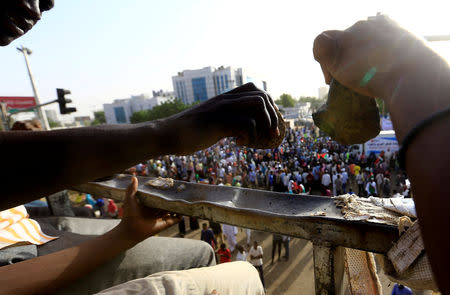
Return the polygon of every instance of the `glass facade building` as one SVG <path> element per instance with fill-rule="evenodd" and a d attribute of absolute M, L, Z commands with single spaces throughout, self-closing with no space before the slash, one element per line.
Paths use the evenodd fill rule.
<path fill-rule="evenodd" d="M 222 66 L 217 68 L 209 67 L 193 70 L 185 70 L 172 77 L 173 86 L 177 97 L 181 99 L 186 104 L 190 104 L 197 101 L 204 101 L 214 96 L 219 95 L 244 84 L 251 81 L 260 89 L 267 89 L 267 85 L 264 81 L 257 79 L 249 72 L 241 68 L 225 67 Z"/>
<path fill-rule="evenodd" d="M 186 88 L 185 81 L 176 81 L 175 88 L 175 90 L 179 97 L 182 101 L 183 103 L 188 104 L 189 104 L 187 94 Z"/>
<path fill-rule="evenodd" d="M 127 119 L 125 113 L 125 111 L 123 107 L 116 107 L 114 108 L 114 112 L 116 119 L 117 123 L 121 124 L 123 123 L 127 123 Z"/>
<path fill-rule="evenodd" d="M 193 78 L 192 81 L 192 88 L 195 102 L 196 101 L 204 101 L 208 99 L 207 91 L 206 86 L 206 79 L 203 77 L 199 78 Z"/>

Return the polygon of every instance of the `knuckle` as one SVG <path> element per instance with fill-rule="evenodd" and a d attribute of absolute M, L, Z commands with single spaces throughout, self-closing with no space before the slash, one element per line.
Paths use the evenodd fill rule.
<path fill-rule="evenodd" d="M 315 60 L 320 62 L 325 54 L 324 49 L 324 44 L 327 42 L 329 42 L 329 38 L 327 36 L 325 32 L 323 32 L 316 37 L 313 43 L 313 55 Z"/>
<path fill-rule="evenodd" d="M 263 96 L 259 95 L 257 96 L 255 96 L 255 100 L 254 100 L 256 108 L 257 107 L 263 109 L 265 108 L 265 102 Z"/>
<path fill-rule="evenodd" d="M 359 20 L 361 21 L 357 21 L 353 26 L 355 28 L 364 28 L 368 26 L 369 24 L 369 22 L 364 20 Z"/>
<path fill-rule="evenodd" d="M 255 88 L 256 89 L 257 88 L 253 82 L 249 82 L 244 85 L 248 86 L 250 88 Z"/>

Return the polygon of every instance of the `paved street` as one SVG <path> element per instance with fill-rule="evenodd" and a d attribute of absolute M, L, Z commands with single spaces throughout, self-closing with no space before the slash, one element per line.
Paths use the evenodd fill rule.
<path fill-rule="evenodd" d="M 271 265 L 272 241 L 272 234 L 256 231 L 252 231 L 251 241 L 256 239 L 263 248 L 264 254 L 263 258 L 265 279 L 267 290 L 269 295 L 314 295 L 314 280 L 312 250 L 312 244 L 308 241 L 300 239 L 291 239 L 290 246 L 290 258 L 287 262 L 283 259 L 279 261 L 276 253 L 274 265 Z M 383 287 L 383 295 L 389 295 L 392 289 L 393 285 L 382 273 L 380 276 Z M 186 226 L 187 232 L 185 238 L 200 240 L 200 230 L 190 231 L 187 222 Z M 173 226 L 161 234 L 161 236 L 169 236 L 176 237 L 178 232 L 178 226 Z M 246 236 L 245 231 L 239 230 L 237 240 L 239 244 L 245 245 L 246 241 Z M 284 248 L 282 248 L 281 256 L 284 256 Z"/>

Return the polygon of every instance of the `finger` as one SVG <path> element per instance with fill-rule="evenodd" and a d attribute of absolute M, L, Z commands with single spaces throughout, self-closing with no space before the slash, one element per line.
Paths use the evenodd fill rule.
<path fill-rule="evenodd" d="M 278 116 L 273 106 L 273 102 L 270 96 L 266 93 L 265 92 L 263 97 L 264 97 L 266 105 L 266 108 L 270 117 L 271 127 L 270 125 L 271 133 L 271 134 L 275 134 L 274 133 L 278 127 Z"/>
<path fill-rule="evenodd" d="M 274 108 L 276 110 L 278 110 L 278 108 L 274 102 L 274 101 L 271 96 L 272 95 L 270 95 L 266 92 L 267 95 L 270 103 Z"/>
<path fill-rule="evenodd" d="M 162 219 L 163 223 L 164 221 L 164 227 L 166 228 L 178 223 L 179 222 L 181 221 L 181 216 L 170 216 L 170 215 Z"/>
<path fill-rule="evenodd" d="M 272 119 L 270 113 L 269 113 L 267 97 L 263 98 L 264 97 L 260 95 L 255 97 L 248 97 L 248 109 L 243 109 L 242 115 L 247 115 L 247 118 L 253 119 L 255 121 L 247 121 L 245 125 L 250 135 L 253 139 L 249 138 L 251 143 L 255 139 L 263 137 L 269 137 L 273 135 L 276 129 L 277 128 L 272 129 Z M 277 115 L 272 107 L 272 116 L 276 116 L 275 121 L 277 123 Z M 253 132 L 256 131 L 256 138 L 253 137 Z"/>
<path fill-rule="evenodd" d="M 320 63 L 324 72 L 325 79 L 332 80 L 327 75 L 333 73 L 333 69 L 335 68 L 338 58 L 339 50 L 339 40 L 344 32 L 340 31 L 325 31 L 316 37 L 314 41 L 313 50 L 314 59 Z M 326 76 L 325 73 L 328 73 Z"/>
<path fill-rule="evenodd" d="M 247 120 L 243 119 L 242 120 L 238 120 L 238 122 L 240 122 L 241 131 L 238 135 L 236 139 L 236 141 L 237 145 L 241 146 L 248 145 L 251 143 L 256 141 L 257 135 L 256 123 L 254 119 Z"/>
<path fill-rule="evenodd" d="M 261 91 L 261 90 L 257 88 L 254 84 L 255 83 L 250 82 L 242 85 L 227 92 L 224 94 L 233 94 L 245 92 L 254 91 Z"/>
<path fill-rule="evenodd" d="M 228 99 L 238 99 L 244 97 L 257 96 L 261 96 L 267 93 L 258 89 L 254 90 L 248 91 L 242 92 L 244 91 L 240 92 L 234 93 L 236 92 L 222 94 Z"/>
<path fill-rule="evenodd" d="M 168 211 L 162 210 L 156 209 L 158 210 L 153 211 L 156 213 L 154 213 L 156 217 L 161 218 L 163 218 L 171 215 L 170 214 Z"/>
<path fill-rule="evenodd" d="M 45 1 L 40 1 L 39 6 L 40 4 L 40 10 L 43 11 L 47 11 L 53 8 L 54 6 L 54 0 L 49 0 Z"/>
<path fill-rule="evenodd" d="M 151 215 L 157 217 L 161 217 L 168 213 L 166 210 L 161 210 L 163 209 L 156 208 L 145 206 L 146 214 Z"/>
<path fill-rule="evenodd" d="M 131 179 L 131 181 L 126 190 L 125 198 L 125 202 L 129 207 L 130 205 L 130 209 L 135 209 L 137 206 L 138 205 L 136 200 L 135 195 L 137 191 L 138 187 L 138 182 L 137 178 L 133 176 Z"/>
<path fill-rule="evenodd" d="M 324 76 L 325 82 L 326 84 L 330 84 L 332 79 L 332 77 L 330 73 L 326 67 L 325 65 L 321 64 L 320 63 L 322 71 L 322 72 Z"/>
<path fill-rule="evenodd" d="M 131 181 L 126 190 L 126 196 L 134 196 L 136 194 L 138 186 L 138 181 L 136 177 L 134 175 L 132 178 L 131 176 Z"/>
<path fill-rule="evenodd" d="M 267 109 L 265 100 L 262 95 L 262 93 L 257 94 L 259 95 L 241 97 L 241 98 L 232 101 L 232 105 L 229 105 L 236 111 L 236 106 L 240 106 L 238 110 L 241 114 L 235 114 L 241 118 L 251 118 L 256 120 L 256 125 L 259 129 L 267 131 L 271 125 L 271 118 Z"/>
<path fill-rule="evenodd" d="M 247 96 L 262 96 L 265 100 L 266 104 L 266 108 L 267 108 L 270 115 L 272 128 L 275 130 L 278 125 L 278 115 L 277 115 L 275 110 L 278 110 L 278 108 L 274 102 L 272 98 L 267 92 L 260 90 L 255 87 L 258 90 L 254 91 L 249 91 L 245 93 L 233 93 L 227 98 L 231 98 L 236 99 L 241 97 L 240 95 L 244 94 Z"/>

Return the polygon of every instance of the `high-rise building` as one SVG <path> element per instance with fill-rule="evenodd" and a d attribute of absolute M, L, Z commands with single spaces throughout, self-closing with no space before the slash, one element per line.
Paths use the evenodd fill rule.
<path fill-rule="evenodd" d="M 175 98 L 173 92 L 165 92 L 161 90 L 159 91 L 153 91 L 153 97 L 143 94 L 136 96 L 131 96 L 131 98 L 121 99 L 117 99 L 113 101 L 113 103 L 103 105 L 105 116 L 106 122 L 109 124 L 123 124 L 130 123 L 130 118 L 132 114 L 139 111 L 152 109 L 153 107 L 169 100 Z"/>
<path fill-rule="evenodd" d="M 197 101 L 204 101 L 210 98 L 223 93 L 249 82 L 253 82 L 259 89 L 267 90 L 267 85 L 266 81 L 258 79 L 247 71 L 240 68 L 224 67 L 222 66 L 218 68 L 206 67 L 201 69 L 193 70 L 185 70 L 172 77 L 173 86 L 176 96 L 182 100 L 184 104 L 190 104 Z"/>
<path fill-rule="evenodd" d="M 321 99 L 325 97 L 327 97 L 329 89 L 329 87 L 327 86 L 321 86 L 323 87 L 319 87 L 318 92 L 318 98 Z"/>

